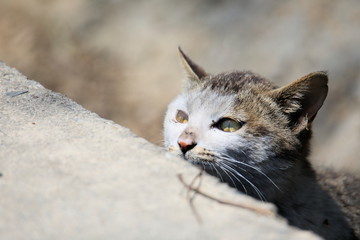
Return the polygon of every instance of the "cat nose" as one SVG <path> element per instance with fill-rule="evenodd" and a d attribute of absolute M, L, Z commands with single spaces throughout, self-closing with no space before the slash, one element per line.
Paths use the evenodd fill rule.
<path fill-rule="evenodd" d="M 185 129 L 179 137 L 178 140 L 178 144 L 183 154 L 192 149 L 197 145 L 196 140 L 196 138 L 195 129 L 191 127 L 186 129 Z"/>
<path fill-rule="evenodd" d="M 184 154 L 188 151 L 194 148 L 197 144 L 196 142 L 191 139 L 187 138 L 188 139 L 180 139 L 178 140 L 178 144 L 183 154 Z"/>

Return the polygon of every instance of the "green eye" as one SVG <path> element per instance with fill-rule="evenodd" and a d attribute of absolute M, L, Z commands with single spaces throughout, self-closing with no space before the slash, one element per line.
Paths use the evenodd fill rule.
<path fill-rule="evenodd" d="M 184 111 L 178 110 L 175 119 L 176 117 L 176 121 L 180 123 L 187 123 L 188 121 L 188 116 Z"/>
<path fill-rule="evenodd" d="M 220 119 L 216 125 L 217 128 L 225 132 L 232 132 L 236 131 L 241 128 L 244 123 L 243 122 L 239 122 L 232 119 L 226 118 L 222 118 L 224 119 Z"/>

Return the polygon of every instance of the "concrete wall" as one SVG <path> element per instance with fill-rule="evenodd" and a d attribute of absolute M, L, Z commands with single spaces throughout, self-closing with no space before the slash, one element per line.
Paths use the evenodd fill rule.
<path fill-rule="evenodd" d="M 186 181 L 190 182 L 198 172 L 196 168 L 182 160 L 170 156 L 162 149 L 136 136 L 127 129 L 108 120 L 103 119 L 64 96 L 46 89 L 36 82 L 28 79 L 16 70 L 0 62 L 0 221 L 0 239 L 191 239 L 287 239 L 320 239 L 310 233 L 287 226 L 286 221 L 276 216 L 267 216 L 245 209 L 223 205 L 199 195 L 192 201 L 203 223 L 198 223 L 187 199 L 188 191 L 176 176 L 181 173 Z M 201 190 L 219 198 L 250 205 L 274 213 L 274 206 L 258 202 L 248 197 L 239 194 L 213 178 L 204 175 L 202 181 Z"/>

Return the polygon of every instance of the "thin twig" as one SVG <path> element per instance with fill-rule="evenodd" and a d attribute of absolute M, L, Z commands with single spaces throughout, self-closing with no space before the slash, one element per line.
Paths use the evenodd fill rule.
<path fill-rule="evenodd" d="M 195 191 L 191 191 L 192 188 L 197 189 L 199 189 L 201 185 L 201 180 L 202 180 L 201 176 L 202 176 L 204 170 L 202 168 L 199 172 L 194 178 L 189 185 L 191 188 L 186 188 L 188 189 L 187 194 L 187 199 L 188 197 L 189 201 L 193 201 L 196 195 L 196 192 Z M 198 183 L 196 187 L 194 187 L 196 180 L 197 180 L 199 179 Z M 190 196 L 190 192 L 193 192 L 192 196 Z"/>
<path fill-rule="evenodd" d="M 187 198 L 191 209 L 195 217 L 199 224 L 202 224 L 202 220 L 199 213 L 197 211 L 193 202 L 195 198 L 197 192 L 193 191 L 194 194 L 191 197 L 190 194 L 191 190 L 194 189 L 199 189 L 199 188 L 201 184 L 201 178 L 203 171 L 204 170 L 200 170 L 200 171 L 194 178 L 191 182 L 189 186 L 188 186 L 184 184 L 187 188 Z M 198 179 L 199 179 L 199 183 L 196 188 L 192 186 L 196 183 L 194 182 Z"/>
<path fill-rule="evenodd" d="M 183 178 L 182 174 L 178 174 L 177 176 L 182 184 L 190 191 L 193 191 L 207 198 L 217 202 L 221 204 L 242 208 L 257 212 L 258 213 L 267 216 L 274 216 L 274 214 L 272 211 L 252 206 L 242 203 L 235 203 L 230 201 L 219 199 L 201 191 L 201 190 L 190 185 L 185 182 Z M 194 207 L 192 202 L 190 202 L 190 204 L 195 215 L 196 216 L 200 218 Z"/>

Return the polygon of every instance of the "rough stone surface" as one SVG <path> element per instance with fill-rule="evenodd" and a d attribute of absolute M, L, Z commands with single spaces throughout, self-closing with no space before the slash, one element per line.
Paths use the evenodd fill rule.
<path fill-rule="evenodd" d="M 199 195 L 196 196 L 193 203 L 202 220 L 202 224 L 197 221 L 186 197 L 187 191 L 177 178 L 177 174 L 183 174 L 185 181 L 190 182 L 197 173 L 197 169 L 181 160 L 167 155 L 164 150 L 134 135 L 130 131 L 83 108 L 63 95 L 47 90 L 38 83 L 27 79 L 16 70 L 0 62 L 0 213 L 0 239 L 191 239 L 320 239 L 310 232 L 302 231 L 288 226 L 285 220 L 275 216 L 265 216 L 252 211 L 223 205 Z M 205 175 L 202 180 L 201 190 L 223 199 L 252 205 L 262 209 L 276 211 L 272 205 L 261 203 L 235 192 L 215 179 Z"/>

